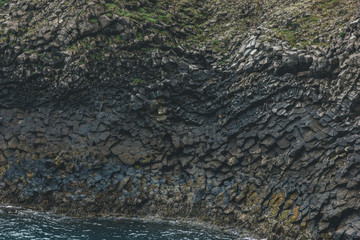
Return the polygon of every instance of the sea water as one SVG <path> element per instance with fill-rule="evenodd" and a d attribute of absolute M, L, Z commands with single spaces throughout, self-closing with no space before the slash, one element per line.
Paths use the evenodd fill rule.
<path fill-rule="evenodd" d="M 111 240 L 115 239 L 130 240 L 167 240 L 171 239 L 178 240 L 208 240 L 216 239 L 227 240 L 240 239 L 244 240 L 250 238 L 241 238 L 233 235 L 229 235 L 219 232 L 198 226 L 194 226 L 187 224 L 181 224 L 177 222 L 149 221 L 131 219 L 99 218 L 73 218 L 18 209 L 6 207 L 8 208 L 0 208 L 0 240 L 21 240 L 25 239 L 38 240 Z"/>

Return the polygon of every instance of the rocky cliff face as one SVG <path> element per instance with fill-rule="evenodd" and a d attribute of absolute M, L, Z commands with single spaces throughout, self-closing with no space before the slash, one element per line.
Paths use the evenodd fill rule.
<path fill-rule="evenodd" d="M 14 204 L 78 216 L 107 215 L 122 215 L 175 217 L 190 217 L 220 225 L 231 226 L 254 235 L 271 239 L 360 239 L 359 190 L 360 141 L 359 106 L 360 26 L 354 1 L 231 1 L 227 2 L 205 1 L 11 1 L 1 1 L 0 74 L 0 202 Z"/>

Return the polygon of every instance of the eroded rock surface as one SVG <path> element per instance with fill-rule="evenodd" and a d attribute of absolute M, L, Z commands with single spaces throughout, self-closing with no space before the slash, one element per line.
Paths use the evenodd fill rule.
<path fill-rule="evenodd" d="M 79 216 L 103 214 L 147 216 L 157 214 L 164 217 L 193 217 L 220 225 L 225 224 L 268 239 L 360 239 L 359 192 L 360 110 L 359 106 L 360 28 L 359 20 L 349 22 L 343 37 L 335 37 L 327 46 L 308 46 L 304 49 L 290 46 L 283 40 L 268 39 L 266 23 L 241 35 L 228 42 L 226 54 L 215 50 L 211 46 L 191 47 L 186 44 L 172 46 L 173 42 L 188 40 L 191 30 L 181 25 L 182 14 L 171 23 L 142 19 L 135 21 L 133 16 L 120 16 L 117 8 L 102 1 L 55 1 L 51 3 L 31 1 L 8 1 L 1 11 L 1 31 L 7 38 L 0 43 L 0 174 L 1 202 L 15 204 Z M 126 5 L 126 9 L 136 10 L 152 6 L 152 2 L 140 1 Z"/>

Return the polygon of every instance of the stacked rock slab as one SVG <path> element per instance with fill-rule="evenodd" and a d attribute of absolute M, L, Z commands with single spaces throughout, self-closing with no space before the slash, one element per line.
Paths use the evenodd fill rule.
<path fill-rule="evenodd" d="M 305 50 L 292 48 L 282 41 L 262 41 L 266 28 L 260 28 L 233 40 L 229 46 L 231 54 L 225 65 L 218 62 L 219 56 L 208 48 L 197 51 L 180 47 L 170 49 L 165 45 L 155 48 L 150 44 L 163 41 L 156 37 L 135 41 L 136 27 L 127 17 L 108 16 L 95 4 L 86 6 L 92 15 L 100 18 L 97 23 L 80 20 L 67 12 L 70 8 L 59 9 L 60 18 L 54 18 L 49 14 L 48 23 L 36 33 L 23 34 L 17 20 L 25 15 L 28 10 L 37 7 L 25 2 L 16 13 L 10 10 L 20 6 L 9 4 L 2 25 L 2 33 L 12 35 L 14 42 L 0 42 L 0 167 L 0 201 L 4 204 L 12 204 L 76 216 L 112 215 L 121 216 L 150 216 L 194 218 L 217 225 L 226 225 L 259 237 L 274 239 L 360 239 L 359 191 L 360 141 L 360 85 L 359 80 L 360 54 L 360 21 L 349 23 L 345 38 L 337 38 L 327 47 L 312 46 Z M 100 34 L 105 35 L 118 34 L 129 41 L 122 46 L 115 44 L 100 56 L 94 49 L 79 53 L 68 47 L 77 39 Z M 101 47 L 102 36 L 98 35 L 89 43 Z M 145 51 L 141 50 L 144 45 L 151 47 Z M 56 2 L 48 8 L 57 9 Z M 145 30 L 152 26 L 141 26 Z"/>

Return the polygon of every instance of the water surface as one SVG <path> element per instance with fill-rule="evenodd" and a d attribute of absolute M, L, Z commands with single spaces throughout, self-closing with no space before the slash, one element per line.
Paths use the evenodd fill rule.
<path fill-rule="evenodd" d="M 105 219 L 101 218 L 81 219 L 41 213 L 13 208 L 0 208 L 0 239 L 13 240 L 21 240 L 25 239 L 38 240 L 58 240 L 62 239 L 67 240 L 111 240 L 115 239 L 128 240 L 167 240 L 171 239 L 178 240 L 211 240 L 209 239 L 230 240 L 236 239 L 240 240 L 249 239 L 229 235 L 197 226 L 192 226 L 175 222 L 157 222 L 129 219 Z"/>

